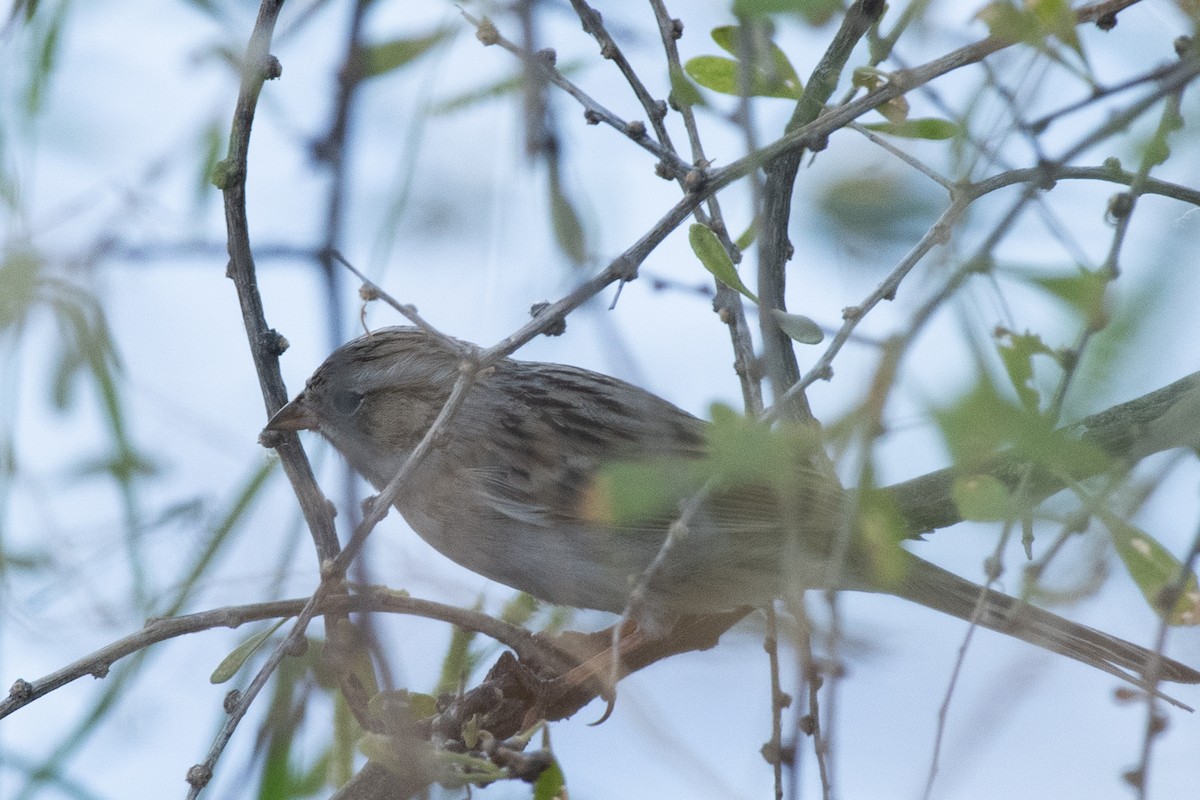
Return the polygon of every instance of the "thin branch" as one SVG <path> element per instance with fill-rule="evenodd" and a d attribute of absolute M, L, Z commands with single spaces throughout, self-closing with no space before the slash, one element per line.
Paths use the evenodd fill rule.
<path fill-rule="evenodd" d="M 593 123 L 603 122 L 624 135 L 636 144 L 657 157 L 672 177 L 681 178 L 687 175 L 693 168 L 680 160 L 674 152 L 647 136 L 643 125 L 624 120 L 597 102 L 554 67 L 549 52 L 544 55 L 529 53 L 501 35 L 490 21 L 478 19 L 464 10 L 462 16 L 477 29 L 477 36 L 486 45 L 498 45 L 539 71 L 551 83 L 567 92 L 584 107 L 586 120 Z"/>
<path fill-rule="evenodd" d="M 246 331 L 268 414 L 273 413 L 288 400 L 277 360 L 284 348 L 284 340 L 267 326 L 256 280 L 245 202 L 250 132 L 260 92 L 266 80 L 279 76 L 282 68 L 269 51 L 276 20 L 283 4 L 282 0 L 263 0 L 242 64 L 242 81 L 230 131 L 229 154 L 219 168 L 219 182 L 223 190 L 230 260 L 228 272 L 237 289 Z M 229 706 L 227 718 L 204 761 L 188 770 L 189 798 L 196 798 L 210 780 L 214 768 L 241 719 L 280 661 L 303 641 L 305 628 L 323 594 L 323 583 L 285 640 L 272 653 L 241 696 Z M 281 437 L 277 451 L 296 493 L 321 561 L 334 557 L 339 548 L 330 508 L 317 487 L 310 466 L 295 434 Z"/>
<path fill-rule="evenodd" d="M 156 618 L 148 621 L 141 630 L 117 640 L 66 666 L 34 681 L 17 680 L 6 698 L 0 701 L 0 720 L 51 692 L 87 676 L 102 678 L 121 659 L 159 643 L 183 636 L 220 628 L 234 629 L 250 622 L 295 617 L 302 613 L 309 602 L 308 597 L 237 606 L 224 607 L 182 616 Z M 400 613 L 450 623 L 461 629 L 484 634 L 512 649 L 523 659 L 540 663 L 570 665 L 572 660 L 529 631 L 475 611 L 368 587 L 366 592 L 329 597 L 315 609 L 317 614 L 373 612 Z"/>
<path fill-rule="evenodd" d="M 1188 552 L 1181 563 L 1178 577 L 1162 592 L 1160 608 L 1161 617 L 1154 647 L 1155 654 L 1160 656 L 1149 664 L 1145 678 L 1151 687 L 1146 696 L 1146 719 L 1139 765 L 1125 775 L 1126 780 L 1134 787 L 1139 800 L 1145 800 L 1149 796 L 1147 787 L 1153 744 L 1163 729 L 1163 723 L 1157 709 L 1157 689 L 1161 679 L 1161 655 L 1165 649 L 1167 635 L 1171 628 L 1170 617 L 1178 602 L 1195 583 L 1195 570 L 1200 560 L 1200 528 L 1198 528 Z"/>
<path fill-rule="evenodd" d="M 570 0 L 572 6 L 580 20 L 585 31 L 594 38 L 600 46 L 600 52 L 602 57 L 613 62 L 622 74 L 647 115 L 659 141 L 665 150 L 675 153 L 676 149 L 664 124 L 667 106 L 665 102 L 654 99 L 604 25 L 602 15 L 583 0 Z"/>

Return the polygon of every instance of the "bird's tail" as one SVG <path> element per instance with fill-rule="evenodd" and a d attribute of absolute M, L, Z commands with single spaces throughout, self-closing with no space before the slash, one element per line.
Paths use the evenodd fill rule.
<path fill-rule="evenodd" d="M 974 619 L 981 626 L 1006 634 L 1082 662 L 1156 694 L 1171 702 L 1181 705 L 1157 692 L 1151 684 L 1154 680 L 1193 684 L 1200 683 L 1200 671 L 1127 641 L 1071 621 L 1001 593 L 980 586 L 913 555 L 900 583 L 888 590 L 904 598 L 967 621 Z"/>

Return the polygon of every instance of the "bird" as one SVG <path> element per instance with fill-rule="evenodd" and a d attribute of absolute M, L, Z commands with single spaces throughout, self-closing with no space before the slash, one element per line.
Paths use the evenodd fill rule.
<path fill-rule="evenodd" d="M 655 636 L 681 617 L 768 605 L 789 587 L 888 593 L 1061 654 L 1154 692 L 1153 680 L 1200 684 L 1200 671 L 1150 650 L 967 580 L 910 552 L 894 537 L 855 534 L 839 546 L 850 495 L 802 453 L 791 460 L 792 476 L 765 456 L 772 439 L 755 440 L 745 466 L 725 470 L 719 456 L 731 437 L 653 393 L 616 378 L 573 366 L 504 358 L 479 373 L 440 438 L 404 482 L 393 504 L 411 528 L 437 550 L 467 569 L 552 604 L 625 614 Z M 303 390 L 269 419 L 266 432 L 318 431 L 373 487 L 386 487 L 431 427 L 460 376 L 467 345 L 414 327 L 396 326 L 374 330 L 338 348 L 312 373 Z"/>

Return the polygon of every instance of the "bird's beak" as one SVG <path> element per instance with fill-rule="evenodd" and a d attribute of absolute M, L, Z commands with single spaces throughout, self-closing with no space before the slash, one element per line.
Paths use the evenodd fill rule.
<path fill-rule="evenodd" d="M 282 407 L 271 418 L 263 430 L 270 431 L 291 432 L 303 430 L 319 430 L 319 422 L 306 400 L 303 392 L 294 399 Z"/>

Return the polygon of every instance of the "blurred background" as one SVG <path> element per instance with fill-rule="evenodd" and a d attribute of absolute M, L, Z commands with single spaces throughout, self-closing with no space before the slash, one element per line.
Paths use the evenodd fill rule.
<path fill-rule="evenodd" d="M 3 226 L 0 308 L 0 681 L 33 680 L 141 627 L 145 618 L 309 594 L 320 580 L 313 550 L 286 478 L 256 438 L 267 417 L 226 263 L 224 213 L 209 173 L 224 154 L 239 81 L 236 64 L 254 24 L 257 5 L 229 0 L 18 1 L 0 37 L 0 189 Z M 526 322 L 531 304 L 559 298 L 642 236 L 680 198 L 679 187 L 654 175 L 654 158 L 609 127 L 586 125 L 581 108 L 561 91 L 546 94 L 558 159 L 527 155 L 518 58 L 479 42 L 459 6 L 517 40 L 520 26 L 506 4 L 378 1 L 363 4 L 361 39 L 396 61 L 356 87 L 341 148 L 327 158 L 355 2 L 298 0 L 284 6 L 272 45 L 283 75 L 263 88 L 250 148 L 247 208 L 267 321 L 291 343 L 280 363 L 291 394 L 334 347 L 368 328 L 401 321 L 379 302 L 363 310 L 356 279 L 316 257 L 327 243 L 443 331 L 488 346 Z M 1042 280 L 1102 266 L 1114 243 L 1110 181 L 1063 180 L 1002 226 L 1023 184 L 981 198 L 903 283 L 894 301 L 874 308 L 808 398 L 826 426 L 854 419 L 881 359 L 879 342 L 909 326 L 914 314 L 999 228 L 992 273 L 972 278 L 911 341 L 870 453 L 881 486 L 950 465 L 952 447 L 934 412 L 955 409 L 985 378 L 1004 384 L 995 328 L 1034 333 L 1051 349 L 1074 346 L 1086 321 Z M 221 659 L 264 625 L 179 637 L 119 662 L 104 680 L 79 680 L 0 721 L 0 798 L 183 797 L 185 770 L 202 759 L 223 720 L 225 686 L 208 682 Z M 758 751 L 770 734 L 768 665 L 757 615 L 727 634 L 716 649 L 663 661 L 623 681 L 614 717 L 594 728 L 601 702 L 552 727 L 552 743 L 573 797 L 768 797 L 773 775 Z M 1122 14 L 1112 32 L 1081 25 L 1077 41 L 1013 47 L 907 95 L 911 117 L 951 120 L 962 133 L 947 140 L 887 138 L 891 147 L 950 181 L 988 176 L 1057 157 L 1156 86 L 1107 91 L 1177 59 L 1172 44 L 1194 26 L 1179 3 L 1142 2 Z M 1122 773 L 1140 761 L 1146 706 L 1117 700 L 1110 676 L 983 630 L 974 635 L 950 709 L 934 797 L 1124 797 Z M 844 676 L 827 708 L 835 788 L 843 798 L 923 796 L 939 711 L 966 625 L 892 598 L 846 594 L 841 600 Z M 929 229 L 948 204 L 948 191 L 890 150 L 844 129 L 801 168 L 792 211 L 788 306 L 832 333 Z M 712 282 L 678 229 L 645 262 L 639 280 L 602 294 L 568 319 L 565 336 L 534 339 L 516 357 L 576 364 L 636 382 L 702 417 L 715 402 L 742 407 L 727 330 L 711 309 Z M 1105 288 L 1106 325 L 1089 343 L 1063 404 L 1063 423 L 1149 392 L 1198 369 L 1196 213 L 1185 201 L 1142 196 L 1120 250 L 1120 277 Z M 316 670 L 299 663 L 279 675 L 238 732 L 206 794 L 216 797 L 328 796 L 320 782 L 333 759 L 335 700 Z M 1102 526 L 1070 540 L 1043 579 L 1058 614 L 1151 645 L 1158 619 L 1115 556 Z M 498 614 L 513 592 L 456 567 L 427 546 L 393 513 L 372 536 L 356 578 Z M 1175 451 L 1146 459 L 1132 477 L 1121 508 L 1177 557 L 1188 549 L 1200 518 L 1195 457 Z M 625 121 L 646 115 L 565 2 L 540 2 L 536 12 L 538 46 L 555 48 L 560 72 Z M 886 70 L 918 65 L 989 34 L 978 3 L 920 2 L 888 9 L 884 27 L 912 13 Z M 395 685 L 427 693 L 437 686 L 452 631 L 443 623 L 381 615 L 373 621 Z M 1147 784 L 1156 797 L 1188 797 L 1200 782 L 1200 720 L 1170 709 Z M 644 3 L 597 2 L 608 28 L 656 98 L 671 90 L 653 13 Z M 809 74 L 837 27 L 839 4 L 796 4 L 797 12 L 770 16 L 774 39 L 801 77 Z M 978 582 L 1001 525 L 965 523 L 910 548 Z M 706 104 L 695 107 L 708 159 L 721 168 L 748 152 L 738 99 L 699 87 Z M 1135 171 L 1161 122 L 1162 102 L 1070 160 L 1091 167 L 1115 157 Z M 305 441 L 345 537 L 364 491 L 332 451 L 311 435 Z M 708 32 L 736 21 L 727 1 L 672 6 L 684 23 L 681 56 L 726 55 Z M 1185 93 L 1169 156 L 1152 175 L 1187 187 L 1200 179 L 1193 96 Z M 753 98 L 751 132 L 759 145 L 778 139 L 795 105 L 786 98 Z M 745 180 L 720 194 L 730 234 L 738 237 L 754 220 L 754 198 Z M 1075 505 L 1059 497 L 1043 508 L 1037 556 Z M 1062 376 L 1051 358 L 1035 356 L 1032 382 L 1045 404 Z M 1200 635 L 1186 627 L 1172 633 L 1168 653 L 1200 666 Z M 821 793 L 809 746 L 800 742 L 799 796 Z M 999 588 L 1021 592 L 1022 549 L 1012 541 Z M 865 44 L 856 50 L 833 100 L 851 88 L 850 69 L 869 62 Z M 598 630 L 612 617 L 577 611 L 570 626 Z M 501 782 L 481 797 L 526 797 L 528 786 Z M 1078 101 L 1081 108 L 1036 131 L 1027 124 Z M 483 671 L 500 651 L 480 639 L 473 644 Z M 1200 688 L 1168 687 L 1182 702 L 1200 706 Z M 796 345 L 802 372 L 825 347 Z M 837 462 L 853 485 L 857 455 Z M 785 646 L 784 689 L 797 669 Z M 687 141 L 677 114 L 669 115 L 673 137 Z M 753 288 L 754 249 L 741 271 Z"/>

